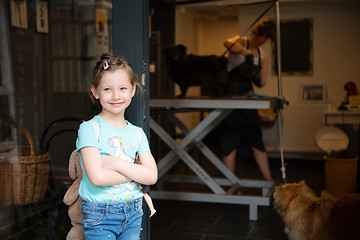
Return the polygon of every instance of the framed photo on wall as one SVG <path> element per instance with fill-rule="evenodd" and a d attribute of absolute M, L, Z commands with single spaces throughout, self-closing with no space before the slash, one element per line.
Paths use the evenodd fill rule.
<path fill-rule="evenodd" d="M 48 9 L 47 2 L 38 0 L 36 0 L 36 28 L 37 32 L 46 33 L 50 32 L 49 31 L 48 16 Z"/>
<path fill-rule="evenodd" d="M 313 75 L 313 19 L 294 19 L 292 20 L 281 20 L 280 25 L 280 32 L 281 40 L 280 38 L 281 56 L 281 70 L 282 74 L 287 75 Z M 276 74 L 278 70 L 277 65 L 277 53 L 275 43 L 273 43 L 273 73 Z"/>
<path fill-rule="evenodd" d="M 11 26 L 26 29 L 28 28 L 27 9 L 27 1 L 25 0 L 11 0 L 11 6 L 10 4 L 11 10 Z"/>
<path fill-rule="evenodd" d="M 317 84 L 315 85 L 303 85 L 302 88 L 302 99 L 303 101 L 307 101 L 324 102 L 326 99 L 326 95 L 325 86 L 321 84 Z"/>

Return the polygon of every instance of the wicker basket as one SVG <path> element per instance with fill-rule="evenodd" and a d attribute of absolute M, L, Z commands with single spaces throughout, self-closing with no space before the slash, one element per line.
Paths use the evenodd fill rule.
<path fill-rule="evenodd" d="M 27 204 L 37 202 L 43 199 L 46 193 L 48 182 L 49 170 L 50 172 L 49 160 L 51 159 L 50 154 L 45 152 L 35 151 L 33 139 L 25 127 L 20 127 L 20 129 L 27 138 L 30 146 L 17 146 L 4 152 L 0 153 L 0 204 L 5 205 L 14 205 Z"/>

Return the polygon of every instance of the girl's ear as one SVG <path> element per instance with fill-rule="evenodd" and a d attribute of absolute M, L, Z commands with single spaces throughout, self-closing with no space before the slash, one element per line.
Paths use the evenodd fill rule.
<path fill-rule="evenodd" d="M 94 85 L 91 85 L 90 89 L 92 93 L 92 95 L 93 95 L 95 99 L 99 99 L 99 95 Z"/>
<path fill-rule="evenodd" d="M 132 98 L 135 94 L 136 92 L 136 88 L 137 86 L 134 82 L 132 89 Z"/>

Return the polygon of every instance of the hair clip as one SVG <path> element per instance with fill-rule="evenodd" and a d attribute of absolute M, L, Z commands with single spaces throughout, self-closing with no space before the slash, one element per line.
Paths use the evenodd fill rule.
<path fill-rule="evenodd" d="M 105 61 L 103 65 L 103 69 L 105 70 L 109 68 L 109 65 L 107 61 Z"/>

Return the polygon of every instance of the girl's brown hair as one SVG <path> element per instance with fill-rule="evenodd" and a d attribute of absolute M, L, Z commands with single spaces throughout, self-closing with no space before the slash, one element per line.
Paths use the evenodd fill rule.
<path fill-rule="evenodd" d="M 96 64 L 94 68 L 93 75 L 93 81 L 92 86 L 96 88 L 99 86 L 102 77 L 105 72 L 108 71 L 113 72 L 119 69 L 124 70 L 129 76 L 131 85 L 135 85 L 141 88 L 140 84 L 137 82 L 136 75 L 127 59 L 122 56 L 119 56 L 112 53 L 106 53 L 101 56 L 99 61 Z M 96 101 L 91 91 L 89 91 L 89 94 L 92 101 L 94 104 Z"/>

